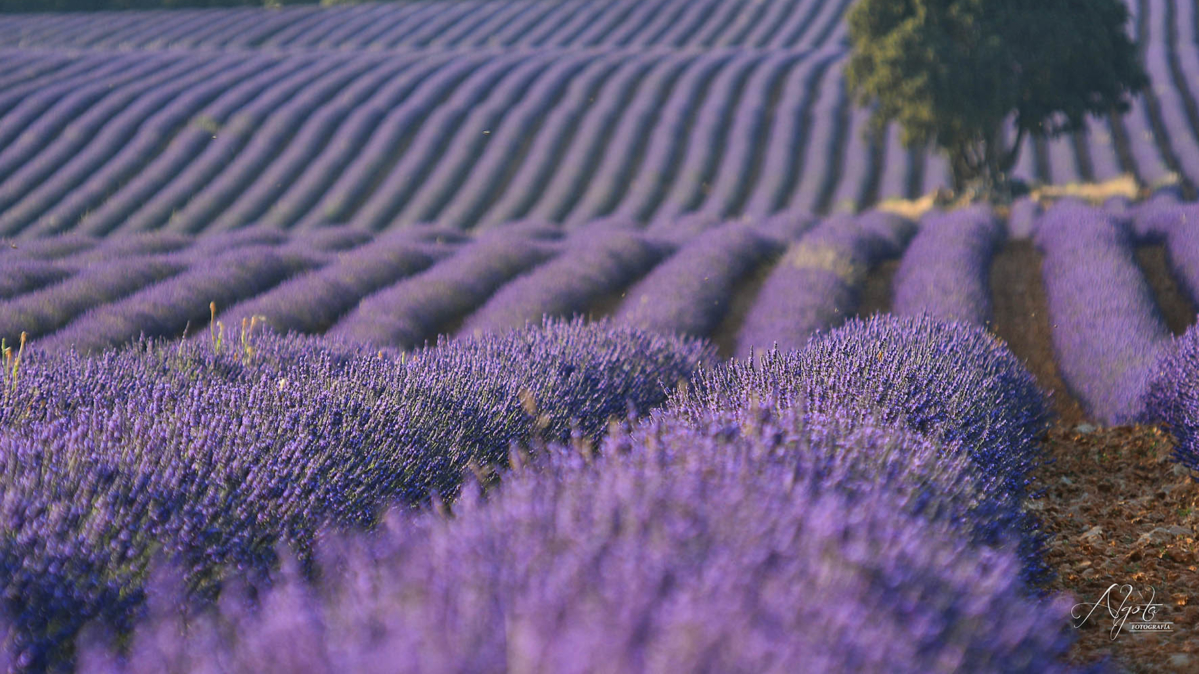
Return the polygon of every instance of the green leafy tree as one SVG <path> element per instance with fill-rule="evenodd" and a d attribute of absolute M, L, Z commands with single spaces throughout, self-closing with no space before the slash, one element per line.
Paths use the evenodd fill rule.
<path fill-rule="evenodd" d="M 1136 46 L 1125 29 L 1130 15 L 1122 0 L 860 0 L 848 15 L 853 51 L 846 76 L 860 104 L 875 106 L 874 122 L 880 127 L 893 120 L 902 126 L 904 143 L 910 147 L 935 142 L 950 158 L 956 191 L 971 189 L 992 197 L 1009 192 L 1008 174 L 1026 135 L 1050 136 L 1082 129 L 1087 115 L 1125 113 L 1129 108 L 1129 95 L 1148 85 Z M 1016 138 L 1006 137 L 1007 120 L 1014 119 Z"/>

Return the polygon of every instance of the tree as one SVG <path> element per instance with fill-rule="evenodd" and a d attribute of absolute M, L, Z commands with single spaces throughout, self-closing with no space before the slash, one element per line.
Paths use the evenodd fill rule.
<path fill-rule="evenodd" d="M 1148 84 L 1136 47 L 1125 29 L 1130 15 L 1122 0 L 860 0 L 848 15 L 853 51 L 847 70 L 849 86 L 860 104 L 875 106 L 874 123 L 880 127 L 893 120 L 901 123 L 904 143 L 910 147 L 934 142 L 950 157 L 956 190 L 973 189 L 990 196 L 1009 191 L 1008 175 L 1026 135 L 1050 136 L 1082 129 L 1087 115 L 1127 113 L 1130 95 Z M 1014 122 L 1015 138 L 1005 131 Z"/>

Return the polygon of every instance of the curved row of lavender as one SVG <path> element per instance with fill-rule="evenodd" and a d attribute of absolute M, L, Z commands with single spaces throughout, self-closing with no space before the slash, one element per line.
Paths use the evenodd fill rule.
<path fill-rule="evenodd" d="M 826 37 L 840 22 L 846 7 L 812 0 L 707 0 L 696 2 L 653 0 L 649 2 L 592 0 L 548 5 L 528 0 L 485 2 L 474 0 L 446 6 L 431 1 L 367 7 L 287 7 L 265 12 L 242 8 L 202 12 L 185 10 L 168 13 L 123 13 L 85 22 L 68 14 L 50 20 L 12 16 L 0 18 L 0 48 L 63 47 L 78 49 L 280 49 L 293 50 L 429 48 L 456 49 L 501 46 L 507 47 L 574 46 L 705 48 L 725 46 L 742 46 L 764 48 L 805 47 Z"/>
<path fill-rule="evenodd" d="M 1035 222 L 1034 242 L 1044 255 L 1042 270 L 1057 364 L 1066 383 L 1093 417 L 1110 425 L 1133 422 L 1140 414 L 1141 399 L 1154 362 L 1170 335 L 1150 289 L 1134 257 L 1134 240 L 1129 220 L 1104 211 L 1063 200 L 1051 208 Z"/>
<path fill-rule="evenodd" d="M 870 268 L 889 258 L 898 257 L 916 229 L 912 222 L 897 216 L 881 212 L 872 212 L 855 218 L 836 216 L 822 221 L 789 247 L 767 277 L 744 320 L 737 335 L 736 353 L 739 357 L 776 348 L 786 351 L 801 349 L 815 331 L 835 327 L 856 313 L 861 284 Z"/>
<path fill-rule="evenodd" d="M 275 563 L 277 546 L 285 544 L 306 561 L 316 528 L 327 523 L 366 526 L 384 506 L 452 498 L 465 471 L 483 474 L 506 462 L 511 444 L 597 439 L 610 419 L 647 411 L 711 355 L 701 343 L 578 321 L 544 325 L 480 339 L 456 340 L 401 358 L 327 339 L 227 334 L 223 343 L 146 343 L 92 357 L 24 350 L 13 374 L 6 370 L 0 408 L 0 510 L 5 534 L 0 542 L 3 610 L 15 623 L 10 647 L 23 671 L 36 671 L 70 657 L 73 634 L 94 617 L 122 631 L 136 616 L 148 563 L 157 555 L 184 567 L 187 585 L 198 599 L 211 595 L 235 568 L 262 577 Z"/>
<path fill-rule="evenodd" d="M 1045 579 L 1048 569 L 1041 558 L 1042 537 L 1018 506 L 1027 494 L 1032 471 L 1040 462 L 1040 437 L 1046 429 L 1049 415 L 1046 399 L 1033 378 L 1005 345 L 976 324 L 950 323 L 925 315 L 903 318 L 880 316 L 864 321 L 858 318 L 826 334 L 817 334 L 803 351 L 769 350 L 763 357 L 732 360 L 713 370 L 701 370 L 690 386 L 667 401 L 667 413 L 696 421 L 714 412 L 751 408 L 764 399 L 817 416 L 835 414 L 869 418 L 875 422 L 902 426 L 952 445 L 965 454 L 988 476 L 990 497 L 1014 499 L 976 523 L 978 537 L 988 541 L 1017 531 L 1027 580 Z"/>
<path fill-rule="evenodd" d="M 1199 480 L 1199 329 L 1192 327 L 1180 338 L 1176 338 L 1168 349 L 1164 350 L 1155 365 L 1143 398 L 1144 409 L 1139 420 L 1145 423 L 1160 423 L 1170 431 L 1176 442 L 1174 450 L 1175 460 L 1190 469 L 1194 479 Z"/>
<path fill-rule="evenodd" d="M 777 255 L 783 249 L 780 241 L 752 227 L 731 222 L 694 238 L 628 290 L 615 315 L 616 321 L 654 332 L 675 333 L 702 337 L 711 335 L 728 312 L 737 284 L 773 255 Z"/>
<path fill-rule="evenodd" d="M 39 48 L 0 48 L 0 59 L 13 66 L 0 93 L 0 234 L 28 239 L 76 230 L 98 235 L 163 229 L 191 233 L 243 228 L 255 223 L 303 229 L 350 223 L 374 231 L 429 221 L 456 228 L 493 227 L 512 220 L 542 219 L 577 227 L 611 215 L 653 224 L 700 212 L 721 219 L 765 217 L 785 208 L 819 214 L 861 211 L 884 199 L 918 196 L 945 184 L 947 163 L 924 148 L 904 150 L 893 127 L 873 136 L 864 110 L 853 108 L 844 89 L 844 0 L 725 0 L 598 3 L 580 0 L 559 8 L 507 0 L 398 7 L 260 10 L 138 14 L 81 23 L 76 17 L 0 18 L 0 39 Z M 1048 183 L 1111 179 L 1129 173 L 1148 186 L 1180 178 L 1191 187 L 1199 182 L 1199 97 L 1192 82 L 1199 73 L 1193 7 L 1180 0 L 1133 2 L 1154 84 L 1121 120 L 1089 120 L 1086 133 L 1043 143 L 1026 142 L 1016 177 Z M 389 23 L 406 27 L 389 49 L 376 40 Z"/>
<path fill-rule="evenodd" d="M 988 206 L 976 206 L 944 214 L 933 213 L 923 218 L 919 232 L 913 239 L 904 254 L 893 281 L 892 313 L 903 316 L 928 314 L 945 320 L 987 325 L 991 319 L 991 289 L 989 281 L 990 261 L 1004 241 L 1003 224 Z"/>
<path fill-rule="evenodd" d="M 73 636 L 92 617 L 77 663 L 81 672 L 201 671 L 215 666 L 270 671 L 499 671 L 516 663 L 526 671 L 655 671 L 661 666 L 739 671 L 1072 671 L 1063 659 L 1072 638 L 1065 599 L 1040 597 L 1031 584 L 1039 536 L 1020 508 L 1026 471 L 1035 462 L 1048 404 L 1014 356 L 976 326 L 882 317 L 850 324 L 764 366 L 751 361 L 716 366 L 700 342 L 656 337 L 608 324 L 553 324 L 483 339 L 446 342 L 404 360 L 335 342 L 259 335 L 214 354 L 209 344 L 156 344 L 92 358 L 26 353 L 16 382 L 4 382 L 5 501 L 6 522 L 22 523 L 6 545 L 0 568 L 21 591 L 7 598 L 10 664 L 31 672 L 74 659 Z M 444 511 L 394 511 L 379 531 L 315 534 L 325 522 L 354 527 L 375 523 L 387 501 L 426 502 L 432 489 L 453 497 L 465 472 L 474 483 Z M 697 388 L 680 389 L 659 413 L 599 438 L 609 420 L 656 407 L 676 384 L 694 376 Z M 817 622 L 799 608 L 814 602 L 840 608 Z M 112 656 L 113 637 L 129 650 Z M 510 460 L 516 472 L 493 472 Z"/>

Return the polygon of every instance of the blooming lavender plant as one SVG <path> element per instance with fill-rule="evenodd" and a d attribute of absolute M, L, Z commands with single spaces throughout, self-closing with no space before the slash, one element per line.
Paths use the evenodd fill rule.
<path fill-rule="evenodd" d="M 914 224 L 896 216 L 873 212 L 854 218 L 839 216 L 823 221 L 792 245 L 764 283 L 754 304 L 746 315 L 737 338 L 737 357 L 745 357 L 752 351 L 762 352 L 776 345 L 784 351 L 801 349 L 815 331 L 837 326 L 856 310 L 858 289 L 870 267 L 889 257 L 897 256 L 914 232 Z"/>
<path fill-rule="evenodd" d="M 186 268 L 186 260 L 178 255 L 137 257 L 93 265 L 60 282 L 0 303 L 0 336 L 12 343 L 24 331 L 32 339 L 49 334 L 64 326 L 81 314 L 107 302 L 115 302 L 153 284 L 180 273 Z"/>
<path fill-rule="evenodd" d="M 317 259 L 310 255 L 263 246 L 245 246 L 222 255 L 196 261 L 184 272 L 148 286 L 117 302 L 97 306 L 84 313 L 58 332 L 43 339 L 40 346 L 48 350 L 66 350 L 72 348 L 87 352 L 125 344 L 142 335 L 150 337 L 178 337 L 190 325 L 200 328 L 210 315 L 210 304 L 223 306 L 266 290 L 295 274 L 317 266 Z"/>
<path fill-rule="evenodd" d="M 953 502 L 927 496 L 929 486 L 942 483 L 968 501 L 968 481 L 954 478 L 953 460 L 920 462 L 937 444 L 903 431 L 860 428 L 843 435 L 836 427 L 810 430 L 770 416 L 743 419 L 741 429 L 716 418 L 701 427 L 665 421 L 607 438 L 591 462 L 574 449 L 545 452 L 535 468 L 513 472 L 485 500 L 472 488 L 454 505 L 454 517 L 394 514 L 376 535 L 326 536 L 318 550 L 322 581 L 314 588 L 292 572 L 261 597 L 256 609 L 230 597 L 216 611 L 182 623 L 167 583 L 151 593 L 160 608 L 139 631 L 124 663 L 93 646 L 85 655 L 81 672 L 207 671 L 219 665 L 252 670 L 280 668 L 302 673 L 499 671 L 560 672 L 744 671 L 1031 672 L 1071 671 L 1063 659 L 1072 637 L 1066 618 L 1068 600 L 1030 598 L 1018 580 L 1019 561 L 1010 549 L 973 546 L 950 519 L 913 512 Z"/>
<path fill-rule="evenodd" d="M 237 304 L 221 315 L 221 320 L 232 327 L 255 316 L 262 316 L 266 323 L 279 332 L 297 331 L 307 333 L 324 332 L 343 315 L 357 306 L 363 297 L 400 280 L 424 270 L 449 252 L 420 243 L 411 230 L 400 230 L 394 233 L 381 235 L 369 244 L 338 257 L 336 261 L 316 271 L 286 281 L 268 292 Z"/>
<path fill-rule="evenodd" d="M 71 267 L 44 260 L 4 260 L 0 272 L 0 301 L 8 300 L 14 297 L 61 281 L 71 275 L 72 271 Z"/>
<path fill-rule="evenodd" d="M 1097 209 L 1060 201 L 1041 218 L 1034 239 L 1044 256 L 1042 270 L 1051 320 L 1055 327 L 1052 337 L 1059 367 L 1067 384 L 1094 417 L 1107 424 L 1125 423 L 1138 417 L 1140 400 L 1156 356 L 1169 334 L 1147 283 L 1134 258 L 1131 235 L 1126 222 Z"/>
<path fill-rule="evenodd" d="M 675 332 L 697 336 L 707 336 L 715 329 L 728 309 L 736 282 L 782 248 L 779 243 L 744 225 L 730 223 L 697 238 L 655 269 L 631 289 L 616 314 L 616 320 L 647 330 L 666 333 Z"/>
<path fill-rule="evenodd" d="M 1144 409 L 1140 421 L 1147 423 L 1163 423 L 1176 439 L 1174 459 L 1193 471 L 1193 477 L 1199 480 L 1199 328 L 1192 327 L 1182 337 L 1174 339 L 1170 347 L 1162 352 L 1146 388 L 1143 403 Z"/>
<path fill-rule="evenodd" d="M 1048 403 L 1031 375 L 1003 343 L 980 327 L 959 323 L 949 323 L 926 316 L 900 318 L 882 315 L 865 320 L 855 319 L 826 334 L 817 335 L 803 352 L 768 351 L 764 358 L 737 360 L 698 372 L 687 389 L 672 393 L 665 410 L 698 420 L 712 410 L 744 408 L 756 398 L 768 397 L 785 406 L 799 406 L 814 414 L 827 414 L 838 410 L 880 415 L 881 422 L 899 424 L 948 442 L 960 443 L 986 472 L 1004 477 L 1009 486 L 1022 488 L 1031 469 L 1038 463 L 1039 439 L 1047 427 Z"/>
<path fill-rule="evenodd" d="M 464 322 L 460 334 L 469 335 L 515 328 L 540 319 L 543 315 L 566 316 L 587 311 L 593 303 L 607 294 L 618 292 L 650 270 L 669 250 L 666 245 L 637 233 L 612 231 L 592 234 L 585 232 L 568 238 L 564 250 L 555 260 L 521 276 L 501 288 L 486 304 Z"/>
<path fill-rule="evenodd" d="M 486 472 L 506 462 L 510 446 L 534 441 L 598 440 L 610 418 L 645 412 L 711 353 L 698 342 L 655 336 L 607 324 L 553 323 L 478 340 L 446 342 L 398 362 L 366 349 L 323 339 L 263 334 L 216 349 L 204 343 L 148 344 L 91 358 L 74 354 L 25 353 L 17 373 L 0 376 L 0 578 L 4 609 L 15 621 L 11 647 L 21 668 L 35 670 L 70 660 L 72 636 L 91 617 L 126 632 L 140 604 L 149 561 L 157 554 L 182 567 L 186 589 L 199 600 L 213 595 L 230 567 L 264 578 L 276 563 L 276 545 L 287 544 L 307 564 L 313 533 L 324 522 L 367 526 L 384 505 L 426 503 L 433 491 L 450 499 L 470 466 Z"/>
<path fill-rule="evenodd" d="M 906 251 L 894 278 L 892 312 L 898 315 L 918 315 L 925 313 L 949 321 L 961 321 L 985 326 L 992 319 L 989 278 L 990 261 L 1002 242 L 1003 234 L 1002 224 L 987 206 L 977 206 L 927 218 Z"/>
<path fill-rule="evenodd" d="M 557 249 L 549 242 L 505 229 L 483 236 L 422 273 L 381 289 L 359 300 L 357 307 L 333 326 L 329 334 L 362 343 L 394 346 L 406 349 L 417 347 L 436 337 L 452 323 L 480 306 L 500 287 L 514 277 L 553 257 Z"/>

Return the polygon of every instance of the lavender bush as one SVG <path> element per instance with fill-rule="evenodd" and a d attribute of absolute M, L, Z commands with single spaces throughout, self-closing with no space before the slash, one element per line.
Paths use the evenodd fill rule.
<path fill-rule="evenodd" d="M 565 249 L 556 259 L 513 280 L 498 291 L 483 307 L 466 319 L 459 334 L 472 335 L 515 328 L 538 320 L 543 316 L 566 316 L 587 311 L 593 303 L 607 294 L 617 292 L 649 271 L 669 250 L 666 245 L 637 233 L 613 231 L 574 235 L 565 242 Z"/>
<path fill-rule="evenodd" d="M 186 260 L 178 255 L 146 256 L 93 265 L 60 282 L 0 303 L 0 337 L 6 338 L 11 345 L 23 331 L 33 339 L 49 334 L 61 328 L 83 313 L 107 302 L 116 302 L 146 287 L 174 276 L 186 269 Z"/>
<path fill-rule="evenodd" d="M 629 290 L 616 315 L 616 320 L 647 330 L 666 333 L 675 332 L 697 336 L 707 336 L 715 329 L 728 309 L 736 282 L 781 248 L 779 243 L 744 225 L 730 224 L 711 231 L 694 239 Z"/>
<path fill-rule="evenodd" d="M 487 499 L 471 488 L 454 506 L 454 516 L 394 514 L 376 535 L 327 536 L 318 552 L 322 576 L 315 588 L 291 572 L 254 606 L 230 596 L 215 611 L 183 622 L 169 581 L 156 585 L 150 596 L 157 608 L 133 641 L 129 660 L 112 657 L 98 644 L 86 651 L 81 672 L 207 671 L 224 666 L 247 670 L 280 669 L 297 672 L 619 672 L 696 671 L 1070 672 L 1063 659 L 1071 641 L 1066 600 L 1029 598 L 1017 578 L 1019 562 L 1010 550 L 971 546 L 950 521 L 915 513 L 929 483 L 954 485 L 952 461 L 918 463 L 936 444 L 901 431 L 862 429 L 848 434 L 800 429 L 768 417 L 757 429 L 733 430 L 717 420 L 701 428 L 663 422 L 606 439 L 591 462 L 574 449 L 546 453 L 536 467 L 511 473 Z M 799 434 L 779 441 L 774 422 Z"/>
<path fill-rule="evenodd" d="M 58 332 L 45 338 L 39 345 L 48 350 L 66 350 L 72 348 L 87 352 L 125 344 L 141 335 L 152 337 L 179 337 L 190 324 L 199 330 L 210 316 L 210 305 L 225 306 L 243 298 L 259 293 L 298 273 L 317 266 L 314 256 L 293 251 L 276 250 L 266 246 L 243 246 L 223 255 L 198 260 L 185 271 L 158 283 L 149 285 L 117 302 L 97 306 L 87 311 Z"/>
<path fill-rule="evenodd" d="M 1002 242 L 1003 234 L 1002 224 L 992 213 L 988 206 L 977 206 L 927 218 L 907 249 L 894 278 L 892 312 L 897 315 L 919 315 L 925 313 L 949 321 L 959 321 L 985 325 L 991 320 L 991 303 L 989 279 L 990 261 Z"/>
<path fill-rule="evenodd" d="M 496 290 L 510 280 L 553 257 L 557 250 L 550 242 L 526 235 L 525 231 L 504 229 L 482 236 L 424 272 L 382 289 L 361 299 L 356 308 L 334 325 L 329 334 L 362 343 L 393 346 L 406 349 L 418 347 L 449 327 L 451 322 L 464 316 L 484 303 Z"/>
<path fill-rule="evenodd" d="M 322 332 L 334 324 L 341 316 L 356 307 L 364 296 L 423 270 L 450 252 L 420 242 L 411 230 L 400 230 L 394 233 L 380 235 L 371 243 L 338 257 L 336 261 L 314 272 L 286 281 L 268 292 L 235 305 L 219 317 L 228 325 L 235 326 L 255 316 L 263 316 L 268 325 L 280 332 L 296 331 L 307 333 Z"/>
<path fill-rule="evenodd" d="M 1050 316 L 1054 326 L 1052 337 L 1058 365 L 1068 386 L 1094 417 L 1107 424 L 1127 423 L 1138 416 L 1140 399 L 1155 358 L 1169 333 L 1159 313 L 1151 291 L 1134 258 L 1132 238 L 1127 223 L 1100 210 L 1060 201 L 1040 219 L 1033 241 L 1045 255 L 1042 269 Z"/>
<path fill-rule="evenodd" d="M 1022 487 L 1038 461 L 1039 439 L 1047 427 L 1048 403 L 1032 376 L 1002 342 L 978 326 L 940 321 L 927 316 L 900 318 L 884 315 L 865 320 L 854 319 L 839 328 L 815 337 L 803 352 L 770 351 L 761 359 L 736 360 L 698 372 L 687 388 L 673 393 L 665 410 L 696 420 L 715 410 L 743 408 L 756 398 L 768 397 L 784 406 L 799 406 L 814 415 L 853 410 L 865 415 L 878 414 L 882 423 L 899 424 L 950 443 L 960 443 L 986 472 L 1004 477 L 1009 486 Z"/>
<path fill-rule="evenodd" d="M 0 268 L 0 301 L 4 301 L 25 293 L 31 292 L 60 281 L 70 276 L 73 270 L 68 266 L 42 260 L 5 260 Z"/>
<path fill-rule="evenodd" d="M 367 526 L 388 503 L 424 503 L 434 491 L 450 499 L 469 466 L 485 472 L 506 462 L 512 444 L 529 445 L 534 438 L 562 442 L 573 436 L 594 443 L 612 418 L 646 411 L 711 354 L 702 344 L 600 324 L 553 323 L 483 339 L 446 342 L 398 362 L 370 350 L 323 339 L 261 335 L 223 345 L 148 343 L 94 357 L 25 351 L 15 381 L 5 373 L 0 401 L 0 582 L 4 609 L 15 621 L 10 646 L 21 669 L 36 670 L 71 659 L 71 641 L 81 624 L 94 617 L 125 633 L 140 604 L 149 561 L 157 554 L 183 567 L 187 591 L 201 600 L 217 590 L 228 569 L 238 568 L 262 578 L 276 563 L 276 545 L 287 543 L 306 564 L 314 530 L 325 522 Z"/>
<path fill-rule="evenodd" d="M 1155 366 L 1144 396 L 1141 421 L 1147 423 L 1163 423 L 1174 436 L 1176 441 L 1174 453 L 1175 460 L 1192 470 L 1194 478 L 1199 479 L 1199 328 L 1192 327 L 1185 335 L 1174 340 L 1170 348 L 1164 350 Z"/>
<path fill-rule="evenodd" d="M 837 326 L 855 312 L 858 289 L 870 267 L 889 257 L 898 256 L 914 231 L 914 224 L 899 217 L 881 213 L 872 213 L 852 218 L 840 216 L 823 221 L 792 245 L 764 283 L 754 304 L 746 315 L 737 338 L 737 355 L 744 358 L 752 351 L 765 351 L 775 345 L 783 351 L 801 349 L 815 331 Z"/>

